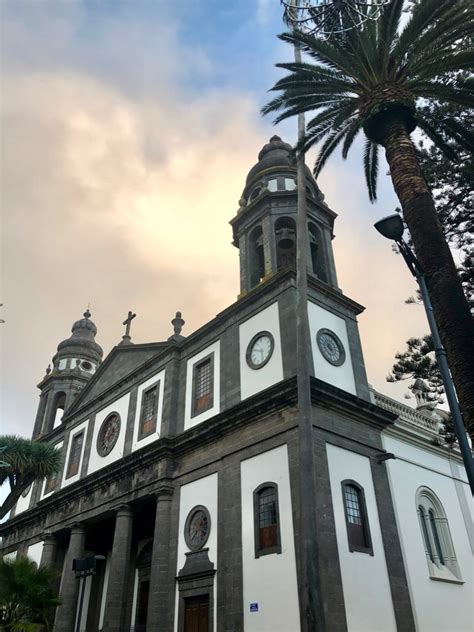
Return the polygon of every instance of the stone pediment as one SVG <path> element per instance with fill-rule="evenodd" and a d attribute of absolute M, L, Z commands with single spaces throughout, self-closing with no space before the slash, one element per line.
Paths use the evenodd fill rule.
<path fill-rule="evenodd" d="M 160 354 L 171 346 L 166 342 L 158 342 L 160 343 L 137 344 L 119 345 L 114 347 L 71 407 L 67 412 L 66 418 L 71 416 L 88 403 L 94 400 L 109 389 L 120 382 L 126 377 L 145 364 L 152 358 Z"/>

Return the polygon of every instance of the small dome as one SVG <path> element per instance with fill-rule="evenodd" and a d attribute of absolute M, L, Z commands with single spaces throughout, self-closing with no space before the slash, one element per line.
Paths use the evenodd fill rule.
<path fill-rule="evenodd" d="M 103 350 L 95 341 L 95 336 L 97 333 L 97 327 L 90 319 L 91 314 L 88 309 L 84 314 L 84 317 L 74 323 L 71 330 L 72 334 L 69 338 L 61 342 L 57 348 L 57 358 L 71 357 L 71 356 L 90 359 L 99 363 L 103 355 Z"/>
<path fill-rule="evenodd" d="M 245 185 L 249 185 L 261 172 L 273 167 L 295 167 L 295 160 L 291 154 L 292 150 L 291 144 L 284 142 L 279 136 L 274 135 L 270 140 L 261 150 L 258 155 L 258 161 L 251 169 L 248 174 Z"/>
<path fill-rule="evenodd" d="M 246 185 L 242 197 L 245 202 L 253 185 L 263 173 L 283 171 L 290 170 L 294 178 L 296 174 L 296 163 L 292 146 L 281 139 L 278 135 L 274 135 L 263 147 L 258 155 L 258 161 L 250 170 L 246 179 Z M 318 196 L 320 192 L 313 177 L 310 169 L 306 165 L 305 169 L 307 177 L 316 189 Z"/>

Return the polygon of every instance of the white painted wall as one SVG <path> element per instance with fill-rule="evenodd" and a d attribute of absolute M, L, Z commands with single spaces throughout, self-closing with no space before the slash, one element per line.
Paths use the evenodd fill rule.
<path fill-rule="evenodd" d="M 150 378 L 138 387 L 137 402 L 135 414 L 133 435 L 132 450 L 133 451 L 142 447 L 158 439 L 161 433 L 161 426 L 163 403 L 163 399 L 165 375 L 165 371 L 163 370 Z M 159 381 L 158 396 L 158 403 L 157 416 L 156 431 L 148 436 L 138 441 L 138 436 L 142 401 L 143 391 L 146 390 Z"/>
<path fill-rule="evenodd" d="M 87 474 L 90 474 L 114 462 L 123 457 L 126 430 L 130 396 L 129 392 L 97 413 L 95 420 Z M 115 445 L 111 452 L 105 457 L 100 456 L 97 451 L 97 437 L 103 421 L 112 412 L 120 414 L 121 424 L 119 436 Z"/>
<path fill-rule="evenodd" d="M 13 561 L 16 559 L 18 551 L 17 552 L 16 550 L 2 556 L 2 559 L 6 561 Z"/>
<path fill-rule="evenodd" d="M 283 370 L 278 301 L 256 314 L 239 326 L 240 358 L 241 392 L 241 400 L 245 399 L 269 387 L 283 379 Z M 274 337 L 274 348 L 272 356 L 266 364 L 258 369 L 253 369 L 248 366 L 246 359 L 246 353 L 248 345 L 254 336 L 261 331 L 269 331 Z"/>
<path fill-rule="evenodd" d="M 57 485 L 56 490 L 54 490 L 46 494 L 45 491 L 47 479 L 45 478 L 41 485 L 41 491 L 40 500 L 49 496 L 54 493 L 54 491 L 58 490 L 60 487 L 59 482 L 60 484 L 60 478 L 58 473 L 57 481 Z M 63 445 L 62 441 L 54 445 L 55 450 L 62 450 Z"/>
<path fill-rule="evenodd" d="M 211 521 L 211 527 L 209 537 L 205 546 L 209 548 L 208 557 L 217 569 L 217 537 L 218 499 L 217 495 L 218 475 L 215 473 L 182 486 L 180 490 L 180 499 L 177 564 L 176 575 L 183 567 L 186 560 L 185 553 L 189 551 L 184 538 L 184 530 L 186 519 L 191 509 L 197 505 L 202 505 L 206 507 L 209 512 Z M 214 610 L 213 614 L 214 626 L 214 631 L 216 627 L 217 573 L 214 579 Z M 178 624 L 178 604 L 179 594 L 178 587 L 176 587 L 175 610 L 175 617 L 174 628 L 176 632 Z"/>
<path fill-rule="evenodd" d="M 449 459 L 396 438 L 385 435 L 383 439 L 385 449 L 400 458 L 387 461 L 387 465 L 398 527 L 418 632 L 448 631 L 453 632 L 469 632 L 474 629 L 473 596 L 473 562 L 470 541 L 472 534 L 472 523 L 464 519 L 463 510 L 470 512 L 472 522 L 472 498 L 467 499 L 465 495 L 458 495 L 455 482 L 452 477 Z M 461 585 L 444 581 L 437 581 L 430 578 L 423 539 L 417 514 L 416 497 L 417 489 L 422 486 L 431 489 L 442 504 L 447 518 L 451 537 L 464 584 Z M 407 459 L 410 463 L 401 459 Z"/>
<path fill-rule="evenodd" d="M 308 313 L 313 360 L 315 377 L 342 389 L 355 395 L 356 391 L 352 362 L 345 320 L 333 313 L 309 301 L 308 304 Z M 343 344 L 346 354 L 345 362 L 340 366 L 335 366 L 330 363 L 324 358 L 319 349 L 316 338 L 316 334 L 322 328 L 329 329 L 337 335 Z"/>
<path fill-rule="evenodd" d="M 27 557 L 32 561 L 36 563 L 39 568 L 41 559 L 44 543 L 41 541 L 29 546 L 27 552 Z"/>
<path fill-rule="evenodd" d="M 220 341 L 216 341 L 191 358 L 187 360 L 186 386 L 184 430 L 189 429 L 216 415 L 220 412 Z M 211 353 L 214 353 L 214 378 L 213 406 L 200 414 L 192 416 L 193 366 Z"/>
<path fill-rule="evenodd" d="M 20 496 L 16 504 L 15 512 L 15 516 L 29 509 L 32 493 L 33 489 L 33 485 L 31 485 L 28 493 L 26 496 L 20 495 Z"/>
<path fill-rule="evenodd" d="M 244 628 L 246 632 L 291 632 L 299 630 L 300 626 L 292 512 L 287 446 L 284 445 L 241 462 L 243 587 L 244 617 Z M 263 482 L 275 482 L 278 486 L 281 546 L 282 552 L 255 558 L 253 492 Z M 250 612 L 250 603 L 258 603 L 258 612 Z"/>
<path fill-rule="evenodd" d="M 75 427 L 71 429 L 69 436 L 66 457 L 63 472 L 63 477 L 61 486 L 62 488 L 75 482 L 79 480 L 81 475 L 81 471 L 85 450 L 86 439 L 87 435 L 87 431 L 89 420 L 87 420 L 79 424 Z M 83 441 L 80 462 L 77 474 L 68 478 L 66 478 L 72 442 L 73 437 L 77 434 L 84 430 L 84 439 Z"/>
<path fill-rule="evenodd" d="M 397 630 L 396 625 L 377 508 L 369 459 L 356 453 L 327 444 L 327 450 L 337 538 L 348 630 L 352 632 L 389 632 Z M 367 512 L 374 555 L 349 550 L 342 494 L 341 482 L 346 479 L 353 479 L 364 488 Z"/>

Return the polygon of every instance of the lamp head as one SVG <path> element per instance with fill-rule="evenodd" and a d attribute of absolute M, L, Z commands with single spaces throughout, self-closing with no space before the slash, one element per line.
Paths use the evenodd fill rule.
<path fill-rule="evenodd" d="M 379 233 L 386 238 L 397 242 L 401 240 L 403 235 L 404 229 L 403 222 L 401 216 L 397 213 L 386 217 L 376 222 L 374 226 Z"/>

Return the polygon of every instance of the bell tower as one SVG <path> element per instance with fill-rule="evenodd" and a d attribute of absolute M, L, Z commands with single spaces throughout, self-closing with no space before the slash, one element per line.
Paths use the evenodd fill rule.
<path fill-rule="evenodd" d="M 249 172 L 236 217 L 231 222 L 233 229 L 233 242 L 240 252 L 240 297 L 258 286 L 260 282 L 284 269 L 296 267 L 296 218 L 297 208 L 296 167 L 291 146 L 276 135 L 260 151 L 257 162 Z M 336 214 L 328 208 L 310 171 L 306 166 L 306 182 L 308 210 L 308 234 L 310 255 L 307 272 L 333 287 L 338 288 L 331 242 Z"/>
<path fill-rule="evenodd" d="M 58 345 L 57 351 L 52 360 L 52 364 L 46 369 L 46 374 L 38 386 L 41 391 L 39 404 L 34 427 L 33 438 L 48 434 L 61 423 L 62 416 L 72 404 L 75 398 L 94 374 L 101 362 L 104 350 L 94 341 L 97 330 L 96 325 L 90 320 L 91 314 L 88 309 L 81 319 L 75 322 L 72 327 L 72 335 Z"/>

